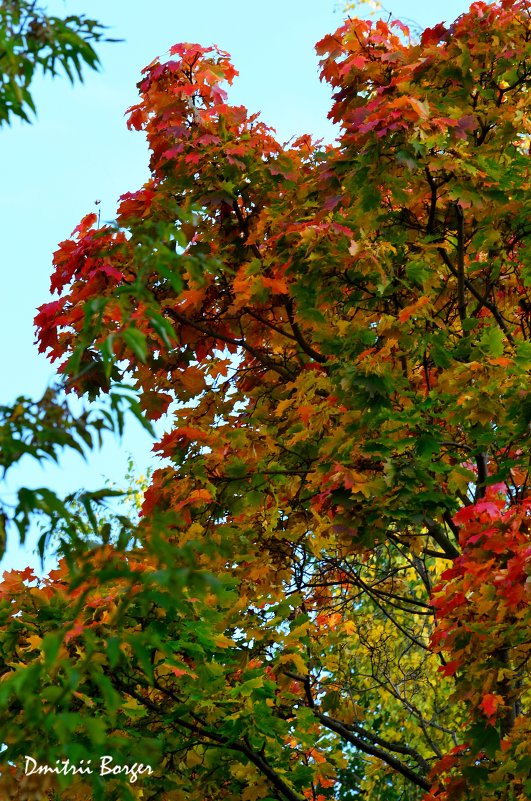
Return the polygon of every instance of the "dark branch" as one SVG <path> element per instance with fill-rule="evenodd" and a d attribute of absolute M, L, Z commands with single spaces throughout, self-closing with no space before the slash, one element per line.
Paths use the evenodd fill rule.
<path fill-rule="evenodd" d="M 429 533 L 432 538 L 441 548 L 448 559 L 454 559 L 459 556 L 459 551 L 448 538 L 442 526 L 432 519 L 425 516 L 424 521 Z"/>
<path fill-rule="evenodd" d="M 474 500 L 477 501 L 483 498 L 486 493 L 486 484 L 488 476 L 488 454 L 483 452 L 476 455 L 477 477 L 477 481 Z"/>
<path fill-rule="evenodd" d="M 465 277 L 464 284 L 471 294 L 487 308 L 493 315 L 500 328 L 504 333 L 511 345 L 515 344 L 513 336 L 508 330 L 506 325 L 496 305 L 491 302 L 478 291 L 472 282 Z M 458 278 L 459 272 L 454 266 L 446 251 L 442 246 L 437 249 L 443 261 L 453 275 Z"/>
<path fill-rule="evenodd" d="M 293 309 L 293 302 L 290 298 L 286 303 L 285 306 L 290 324 L 295 338 L 299 345 L 301 346 L 302 350 L 314 360 L 323 364 L 328 361 L 327 357 L 318 352 L 306 342 L 298 325 L 294 318 Z"/>
<path fill-rule="evenodd" d="M 278 373 L 283 378 L 288 381 L 293 380 L 294 375 L 286 368 L 272 360 L 269 356 L 249 345 L 243 338 L 237 339 L 212 330 L 207 326 L 190 319 L 176 310 L 168 308 L 166 312 L 183 325 L 187 325 L 214 339 L 230 344 L 243 349 L 248 352 L 262 364 L 266 367 Z"/>
<path fill-rule="evenodd" d="M 464 264 L 465 252 L 465 247 L 464 240 L 465 236 L 464 229 L 464 217 L 462 208 L 460 204 L 456 202 L 455 207 L 455 211 L 457 219 L 457 269 L 458 311 L 461 323 L 466 317 L 465 284 L 465 268 Z"/>
<path fill-rule="evenodd" d="M 431 786 L 430 782 L 398 759 L 375 745 L 366 742 L 351 731 L 342 722 L 314 710 L 314 713 L 318 719 L 325 727 L 338 734 L 349 743 L 365 753 L 375 757 L 381 760 L 394 770 L 402 775 L 411 782 L 417 786 L 427 791 Z"/>

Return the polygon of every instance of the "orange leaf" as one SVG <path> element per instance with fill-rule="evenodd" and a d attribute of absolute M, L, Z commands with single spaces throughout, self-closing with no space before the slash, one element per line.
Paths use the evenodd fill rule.
<path fill-rule="evenodd" d="M 205 389 L 204 375 L 201 369 L 195 366 L 191 366 L 179 374 L 179 380 L 183 387 L 192 394 L 197 395 Z"/>
<path fill-rule="evenodd" d="M 414 315 L 430 302 L 430 298 L 426 296 L 423 296 L 414 303 L 403 308 L 400 313 L 398 318 L 400 322 L 404 322 Z"/>
<path fill-rule="evenodd" d="M 510 366 L 513 362 L 510 358 L 501 356 L 503 357 L 491 358 L 488 360 L 489 364 L 494 365 L 503 366 L 501 367 L 506 367 Z"/>
<path fill-rule="evenodd" d="M 285 280 L 276 278 L 268 278 L 266 277 L 262 279 L 262 284 L 276 294 L 288 294 L 288 288 Z"/>
<path fill-rule="evenodd" d="M 170 669 L 171 671 L 176 677 L 189 676 L 193 678 L 197 678 L 197 674 L 194 673 L 188 670 L 172 666 Z"/>
<path fill-rule="evenodd" d="M 314 411 L 313 407 L 309 405 L 301 405 L 297 410 L 299 416 L 304 424 L 304 425 L 308 425 L 308 423 Z"/>

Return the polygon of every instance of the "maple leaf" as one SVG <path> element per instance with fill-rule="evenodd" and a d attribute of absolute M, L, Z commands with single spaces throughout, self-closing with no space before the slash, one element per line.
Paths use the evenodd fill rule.
<path fill-rule="evenodd" d="M 440 23 L 435 26 L 431 28 L 426 28 L 423 32 L 421 37 L 421 41 L 422 45 L 428 45 L 440 42 L 445 36 L 448 32 L 447 29 L 443 23 Z"/>
<path fill-rule="evenodd" d="M 482 700 L 479 706 L 489 718 L 493 717 L 501 704 L 502 706 L 504 702 L 502 697 L 498 695 L 490 693 L 484 695 Z"/>

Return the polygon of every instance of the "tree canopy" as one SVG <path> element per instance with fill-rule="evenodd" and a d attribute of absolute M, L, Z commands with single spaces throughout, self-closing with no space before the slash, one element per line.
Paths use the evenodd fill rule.
<path fill-rule="evenodd" d="M 349 20 L 317 44 L 322 77 L 335 91 L 330 116 L 342 129 L 336 143 L 326 146 L 306 135 L 281 145 L 259 116 L 229 104 L 225 88 L 237 74 L 227 53 L 214 47 L 180 43 L 145 68 L 128 125 L 148 135 L 151 177 L 139 191 L 122 196 L 115 225 L 88 214 L 55 254 L 51 287 L 58 297 L 40 308 L 36 320 L 39 342 L 79 395 L 116 392 L 124 382 L 134 387 L 147 421 L 167 414 L 171 423 L 154 448 L 162 459 L 149 484 L 138 523 L 98 521 L 87 504 L 88 522 L 102 543 L 83 552 L 74 519 L 66 522 L 61 566 L 40 583 L 27 571 L 6 573 L 0 592 L 2 742 L 13 769 L 0 778 L 13 799 L 43 790 L 43 777 L 20 777 L 21 759 L 29 750 L 43 762 L 94 760 L 111 753 L 118 764 L 152 764 L 153 775 L 73 776 L 46 777 L 51 797 L 269 801 L 392 799 L 523 801 L 531 791 L 529 720 L 529 477 L 531 322 L 529 159 L 530 9 L 526 0 L 476 3 L 453 24 L 426 29 L 417 41 L 400 21 Z"/>

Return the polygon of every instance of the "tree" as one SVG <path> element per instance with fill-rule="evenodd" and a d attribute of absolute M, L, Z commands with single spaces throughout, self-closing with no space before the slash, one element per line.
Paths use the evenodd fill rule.
<path fill-rule="evenodd" d="M 529 151 L 530 16 L 528 2 L 475 3 L 454 24 L 426 30 L 417 42 L 401 22 L 351 20 L 317 44 L 323 77 L 335 89 L 331 118 L 342 127 L 338 142 L 325 148 L 304 135 L 282 147 L 258 117 L 228 104 L 223 86 L 236 74 L 226 52 L 185 43 L 146 68 L 128 124 L 147 133 L 152 177 L 138 192 L 122 196 L 116 225 L 101 225 L 89 214 L 55 254 L 52 288 L 60 297 L 40 309 L 36 321 L 41 348 L 58 360 L 79 395 L 87 390 L 82 364 L 97 364 L 103 390 L 122 377 L 134 382 L 147 419 L 156 419 L 170 409 L 172 427 L 155 447 L 164 461 L 151 478 L 134 542 L 125 550 L 108 542 L 86 555 L 67 548 L 67 563 L 38 588 L 21 573 L 5 577 L 2 624 L 1 702 L 11 715 L 1 734 L 13 763 L 31 746 L 43 760 L 99 758 L 109 750 L 126 763 L 132 743 L 153 761 L 155 774 L 142 776 L 143 798 L 320 800 L 357 798 L 524 799 L 529 791 L 528 674 L 530 338 Z M 136 797 L 124 774 L 107 783 L 92 774 L 87 785 L 73 784 L 67 797 Z"/>
<path fill-rule="evenodd" d="M 82 15 L 50 16 L 36 0 L 8 0 L 0 5 L 0 125 L 10 124 L 16 116 L 29 123 L 29 112 L 37 112 L 31 92 L 34 78 L 39 74 L 55 77 L 63 70 L 72 83 L 78 78 L 82 82 L 84 68 L 98 69 L 100 61 L 93 45 L 102 41 L 117 41 L 104 38 L 105 26 Z M 120 430 L 123 425 L 123 406 L 135 401 L 127 391 L 119 391 L 108 409 L 84 409 L 74 414 L 68 404 L 62 386 L 47 389 L 38 401 L 27 397 L 18 397 L 13 404 L 0 406 L 0 466 L 4 475 L 26 455 L 41 461 L 49 459 L 57 461 L 63 448 L 71 448 L 84 455 L 97 443 L 101 444 L 103 432 Z M 70 517 L 65 503 L 46 487 L 33 491 L 23 487 L 18 494 L 17 502 L 10 505 L 4 498 L 0 503 L 0 558 L 4 555 L 7 529 L 10 523 L 15 526 L 23 543 L 34 514 L 48 521 L 46 530 L 39 543 L 41 558 L 51 532 Z M 98 387 L 98 379 L 90 365 L 84 364 L 86 381 Z M 90 493 L 82 495 L 85 503 L 89 503 Z"/>
<path fill-rule="evenodd" d="M 0 7 L 0 125 L 12 121 L 13 115 L 29 122 L 28 111 L 36 112 L 31 92 L 31 83 L 39 69 L 43 74 L 58 75 L 60 66 L 73 84 L 75 79 L 83 80 L 83 65 L 97 70 L 99 59 L 93 45 L 103 39 L 104 27 L 98 22 L 81 15 L 69 15 L 64 18 L 47 15 L 44 8 L 35 0 L 5 0 Z"/>

